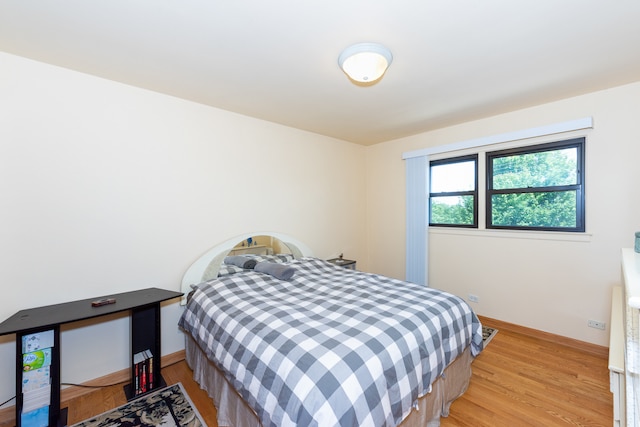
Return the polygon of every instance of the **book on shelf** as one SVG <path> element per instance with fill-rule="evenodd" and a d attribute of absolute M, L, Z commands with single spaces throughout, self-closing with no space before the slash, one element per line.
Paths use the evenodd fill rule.
<path fill-rule="evenodd" d="M 23 371 L 30 371 L 46 367 L 51 365 L 52 349 L 50 348 L 45 348 L 26 353 L 23 354 Z"/>
<path fill-rule="evenodd" d="M 22 353 L 29 353 L 37 350 L 41 350 L 47 348 L 52 348 L 54 345 L 54 330 L 50 330 L 24 335 L 22 338 Z"/>
<path fill-rule="evenodd" d="M 153 389 L 154 385 L 153 358 L 153 354 L 148 349 L 134 354 L 133 359 L 133 365 L 134 377 L 133 382 L 134 394 L 137 395 L 145 393 Z"/>
<path fill-rule="evenodd" d="M 22 377 L 22 391 L 26 392 L 49 386 L 51 381 L 50 366 L 44 367 L 23 372 Z"/>
<path fill-rule="evenodd" d="M 49 410 L 50 406 L 44 406 L 27 412 L 23 411 L 20 417 L 22 426 L 49 426 Z"/>
<path fill-rule="evenodd" d="M 49 406 L 51 402 L 51 387 L 49 384 L 48 386 L 35 389 L 29 391 L 23 392 L 23 403 L 22 412 L 27 413 L 43 407 Z"/>

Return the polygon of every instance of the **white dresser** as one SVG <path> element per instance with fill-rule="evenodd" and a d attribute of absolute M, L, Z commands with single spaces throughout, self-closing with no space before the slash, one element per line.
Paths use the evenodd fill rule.
<path fill-rule="evenodd" d="M 611 315 L 609 343 L 609 383 L 611 391 L 613 394 L 613 427 L 624 427 L 626 418 L 625 409 L 625 402 L 627 394 L 625 387 L 624 360 L 625 339 L 624 330 L 624 292 L 621 286 L 614 286 L 611 298 Z"/>
<path fill-rule="evenodd" d="M 610 326 L 610 340 L 608 366 L 610 373 L 610 390 L 613 394 L 613 427 L 621 427 L 625 426 L 625 403 L 626 399 L 625 378 L 625 340 L 624 317 L 624 292 L 621 286 L 613 287 Z"/>
<path fill-rule="evenodd" d="M 640 255 L 631 248 L 623 248 L 622 253 L 622 266 L 624 285 L 624 297 L 623 301 L 624 317 L 624 335 L 625 351 L 624 380 L 625 398 L 623 403 L 625 407 L 624 414 L 626 419 L 621 419 L 620 426 L 635 427 L 640 426 L 640 298 Z"/>

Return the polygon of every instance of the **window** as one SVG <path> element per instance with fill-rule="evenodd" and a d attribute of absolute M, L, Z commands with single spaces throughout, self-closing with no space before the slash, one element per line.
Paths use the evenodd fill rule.
<path fill-rule="evenodd" d="M 578 232 L 585 232 L 585 177 L 584 173 L 585 155 L 585 138 L 576 138 L 557 142 L 486 152 L 486 162 L 480 165 L 486 178 L 485 193 L 478 196 L 478 154 L 430 161 L 429 216 L 429 226 L 478 228 L 478 206 L 480 202 L 487 229 L 531 230 Z"/>
<path fill-rule="evenodd" d="M 477 176 L 477 155 L 430 161 L 429 225 L 467 227 L 477 227 Z"/>
<path fill-rule="evenodd" d="M 585 230 L 584 173 L 584 137 L 560 142 L 492 152 L 486 154 L 487 175 L 486 214 L 487 228 L 581 232 Z"/>

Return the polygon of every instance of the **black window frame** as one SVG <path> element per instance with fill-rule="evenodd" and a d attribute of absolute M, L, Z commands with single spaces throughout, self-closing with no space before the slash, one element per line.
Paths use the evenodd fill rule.
<path fill-rule="evenodd" d="M 486 152 L 485 170 L 486 174 L 486 189 L 485 198 L 486 216 L 485 220 L 487 229 L 570 232 L 584 232 L 586 223 L 585 200 L 585 137 L 580 137 L 566 140 L 489 152 Z M 570 185 L 539 187 L 516 188 L 493 190 L 493 159 L 501 157 L 565 149 L 577 148 L 577 169 L 576 184 Z M 499 194 L 532 193 L 541 192 L 563 192 L 576 190 L 576 227 L 517 226 L 492 225 L 492 195 Z"/>
<path fill-rule="evenodd" d="M 478 177 L 479 173 L 478 168 L 478 153 L 473 154 L 436 160 L 431 160 L 429 163 L 429 188 L 428 209 L 429 213 L 428 226 L 441 227 L 470 228 L 478 228 Z M 473 160 L 475 166 L 474 183 L 474 191 L 462 191 L 446 192 L 432 193 L 431 190 L 432 179 L 431 175 L 432 167 L 455 163 L 467 162 L 467 161 Z M 450 196 L 473 196 L 473 211 L 473 224 L 432 223 L 431 197 L 448 197 Z"/>

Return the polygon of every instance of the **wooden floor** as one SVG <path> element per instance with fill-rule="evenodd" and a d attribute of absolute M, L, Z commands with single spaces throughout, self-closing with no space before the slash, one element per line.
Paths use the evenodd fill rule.
<path fill-rule="evenodd" d="M 488 427 L 513 426 L 611 426 L 613 422 L 613 401 L 609 386 L 608 356 L 603 350 L 576 348 L 554 342 L 541 338 L 510 330 L 502 324 L 494 324 L 489 320 L 483 320 L 483 324 L 499 327 L 499 331 L 486 348 L 473 362 L 471 384 L 466 393 L 452 404 L 449 417 L 441 419 L 441 427 L 458 426 Z"/>
<path fill-rule="evenodd" d="M 612 426 L 612 395 L 609 390 L 609 379 L 606 355 L 603 348 L 576 348 L 557 342 L 548 341 L 549 337 L 532 336 L 517 329 L 511 330 L 503 324 L 492 324 L 490 320 L 483 320 L 484 324 L 498 327 L 499 331 L 485 350 L 477 357 L 472 366 L 473 374 L 470 386 L 466 393 L 452 404 L 449 418 L 442 418 L 442 427 L 455 426 L 491 427 L 510 426 Z M 122 385 L 97 390 L 62 404 L 69 407 L 69 425 L 126 403 Z M 162 369 L 162 374 L 168 384 L 181 382 L 207 424 L 211 427 L 217 427 L 215 409 L 209 398 L 192 379 L 192 373 L 185 362 L 181 361 Z"/>

